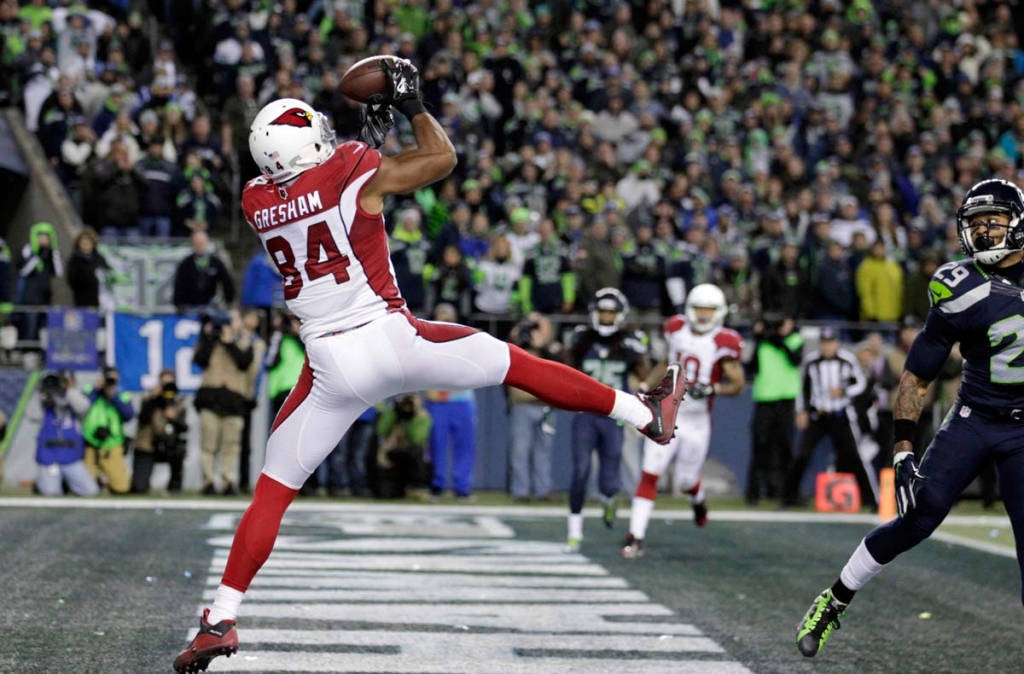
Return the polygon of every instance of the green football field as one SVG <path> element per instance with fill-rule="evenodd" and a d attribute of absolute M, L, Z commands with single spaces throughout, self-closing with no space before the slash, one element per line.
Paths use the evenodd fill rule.
<path fill-rule="evenodd" d="M 713 674 L 817 672 L 1021 672 L 1021 590 L 1012 537 L 1004 517 L 958 517 L 933 539 L 900 558 L 859 595 L 824 651 L 811 661 L 800 657 L 794 645 L 795 627 L 815 594 L 832 582 L 852 550 L 871 526 L 870 517 L 831 519 L 802 514 L 716 510 L 707 529 L 695 529 L 685 510 L 657 510 L 649 532 L 647 556 L 625 561 L 617 553 L 628 522 L 622 517 L 612 532 L 588 517 L 583 554 L 561 553 L 565 524 L 562 508 L 343 505 L 307 501 L 290 510 L 273 557 L 251 587 L 240 616 L 240 654 L 213 662 L 210 672 L 325 672 L 542 674 L 568 672 L 706 673 Z M 0 499 L 0 674 L 161 673 L 187 642 L 205 597 L 212 597 L 243 502 L 65 500 L 50 508 L 43 499 Z"/>

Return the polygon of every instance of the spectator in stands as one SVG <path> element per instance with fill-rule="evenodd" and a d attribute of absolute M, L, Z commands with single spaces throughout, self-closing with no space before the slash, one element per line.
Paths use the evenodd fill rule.
<path fill-rule="evenodd" d="M 510 493 L 516 501 L 549 500 L 551 496 L 552 482 L 551 470 L 555 425 L 553 411 L 535 396 L 519 389 L 506 388 L 510 409 L 509 426 Z M 553 340 L 553 328 L 549 319 L 537 312 L 531 312 L 524 316 L 512 330 L 509 339 L 532 355 L 551 360 L 557 360 L 561 345 Z"/>
<path fill-rule="evenodd" d="M 431 493 L 437 498 L 450 485 L 457 500 L 467 502 L 472 501 L 473 469 L 476 452 L 476 400 L 474 391 L 429 390 L 425 392 L 425 409 L 432 421 L 429 443 L 429 450 L 433 472 L 431 480 Z M 455 322 L 457 313 L 451 304 L 442 303 L 437 306 L 433 315 L 434 321 Z M 451 461 L 449 465 L 449 447 Z"/>
<path fill-rule="evenodd" d="M 856 273 L 856 284 L 860 302 L 860 320 L 895 322 L 899 320 L 903 314 L 903 272 L 899 264 L 892 260 L 886 249 L 884 242 L 876 240 L 870 249 L 870 256 L 861 264 Z"/>
<path fill-rule="evenodd" d="M 209 117 L 205 115 L 197 115 L 192 122 L 190 135 L 181 146 L 181 154 L 187 154 L 191 151 L 198 152 L 204 166 L 213 176 L 218 177 L 224 166 L 224 158 L 222 146 L 220 139 L 212 133 L 212 125 Z"/>
<path fill-rule="evenodd" d="M 441 303 L 446 303 L 452 306 L 456 313 L 455 322 L 464 322 L 471 312 L 472 292 L 473 287 L 472 273 L 462 258 L 462 254 L 457 245 L 449 245 L 444 248 L 439 265 L 428 267 L 427 310 L 431 312 Z"/>
<path fill-rule="evenodd" d="M 370 481 L 372 492 L 380 498 L 392 499 L 405 497 L 410 487 L 420 487 L 429 476 L 425 458 L 432 425 L 432 418 L 423 408 L 420 398 L 415 394 L 407 394 L 398 397 L 380 413 L 376 426 L 379 444 L 372 477 Z"/>
<path fill-rule="evenodd" d="M 243 276 L 241 295 L 241 303 L 243 307 L 262 309 L 265 318 L 269 321 L 272 309 L 284 306 L 283 288 L 280 273 L 270 256 L 259 244 L 251 257 Z"/>
<path fill-rule="evenodd" d="M 157 385 L 143 396 L 133 451 L 132 492 L 144 494 L 149 493 L 153 466 L 158 463 L 167 463 L 170 469 L 170 478 L 166 490 L 172 494 L 181 493 L 184 461 L 187 453 L 186 436 L 188 428 L 184 403 L 179 395 L 174 371 L 170 369 L 161 370 Z"/>
<path fill-rule="evenodd" d="M 930 249 L 922 254 L 920 260 L 906 275 L 904 295 L 904 313 L 908 316 L 912 316 L 923 323 L 931 306 L 930 292 L 928 288 L 932 277 L 939 266 L 941 259 L 939 253 Z"/>
<path fill-rule="evenodd" d="M 125 145 L 116 139 L 111 144 L 108 157 L 94 165 L 86 181 L 84 199 L 88 214 L 87 221 L 100 231 L 102 237 L 113 239 L 140 236 L 139 219 L 141 204 L 147 189 L 146 181 L 140 172 L 136 170 Z"/>
<path fill-rule="evenodd" d="M 251 75 L 243 74 L 236 78 L 236 93 L 226 101 L 223 111 L 221 131 L 221 141 L 226 155 L 236 152 L 238 157 L 240 177 L 243 183 L 259 175 L 260 171 L 248 151 L 248 141 L 249 129 L 260 107 L 255 98 L 255 81 Z"/>
<path fill-rule="evenodd" d="M 800 259 L 800 250 L 795 240 L 787 240 L 782 247 L 779 259 L 772 265 L 760 279 L 761 311 L 779 313 L 801 319 L 807 314 L 808 299 L 806 290 L 810 284 L 810 279 Z"/>
<path fill-rule="evenodd" d="M 166 142 L 160 135 L 149 137 L 145 155 L 135 167 L 141 174 L 146 185 L 146 197 L 140 206 L 139 223 L 141 236 L 170 238 L 172 230 L 172 219 L 175 214 L 177 193 L 183 181 L 181 172 L 177 165 L 166 158 L 165 150 Z"/>
<path fill-rule="evenodd" d="M 85 447 L 82 432 L 82 419 L 89 410 L 90 402 L 87 396 L 75 388 L 74 376 L 69 372 L 62 373 L 48 372 L 41 378 L 39 394 L 31 398 L 25 412 L 25 417 L 29 422 L 41 424 L 37 439 L 36 458 L 37 470 L 35 484 L 37 491 L 44 496 L 58 496 L 64 493 L 63 483 L 75 494 L 85 497 L 93 497 L 99 493 L 97 482 L 86 466 L 84 460 Z M 6 435 L 7 421 L 4 415 L 2 427 Z"/>
<path fill-rule="evenodd" d="M 191 237 L 193 252 L 180 263 L 175 274 L 173 299 L 172 303 L 181 311 L 198 307 L 206 307 L 213 304 L 219 289 L 221 301 L 225 304 L 231 304 L 235 297 L 235 288 L 231 275 L 223 261 L 210 250 L 209 237 L 205 231 L 194 231 Z"/>
<path fill-rule="evenodd" d="M 80 114 L 71 118 L 70 132 L 63 141 L 60 148 L 60 175 L 65 185 L 69 190 L 77 208 L 82 208 L 81 197 L 82 180 L 87 168 L 95 157 L 95 134 Z"/>
<path fill-rule="evenodd" d="M 97 251 L 98 238 L 95 231 L 90 228 L 85 228 L 76 236 L 73 246 L 73 250 L 67 262 L 67 280 L 73 295 L 74 306 L 111 309 L 115 306 L 108 281 L 111 271 L 105 257 Z"/>
<path fill-rule="evenodd" d="M 473 278 L 475 293 L 474 306 L 477 311 L 501 317 L 490 319 L 480 327 L 503 339 L 511 328 L 513 322 L 503 317 L 513 310 L 512 296 L 522 272 L 512 257 L 511 247 L 505 234 L 498 234 L 492 238 L 490 247 L 483 259 L 476 263 L 473 273 Z"/>
<path fill-rule="evenodd" d="M 51 304 L 53 291 L 53 279 L 63 277 L 64 271 L 57 245 L 56 231 L 49 222 L 37 222 L 30 228 L 29 241 L 22 249 L 16 264 L 17 274 L 15 301 L 19 304 L 45 308 Z M 29 340 L 37 340 L 39 328 L 45 327 L 45 315 L 38 313 L 25 313 L 21 319 L 21 338 Z"/>
<path fill-rule="evenodd" d="M 108 366 L 103 371 L 93 390 L 89 394 L 91 405 L 83 420 L 83 435 L 86 442 L 85 465 L 93 476 L 104 475 L 110 492 L 114 494 L 127 494 L 131 487 L 126 462 L 127 438 L 123 426 L 135 416 L 130 394 L 119 391 L 120 374 L 116 367 Z"/>
<path fill-rule="evenodd" d="M 221 201 L 209 188 L 206 176 L 201 172 L 197 171 L 190 176 L 187 186 L 177 195 L 176 202 L 177 215 L 179 224 L 177 231 L 184 233 L 188 233 L 200 231 L 207 232 L 216 224 L 219 218 L 221 209 Z"/>
<path fill-rule="evenodd" d="M 636 229 L 636 238 L 625 249 L 622 255 L 622 290 L 630 304 L 635 319 L 642 321 L 652 320 L 655 324 L 661 314 L 666 276 L 666 259 L 653 238 L 653 230 L 650 222 L 641 222 Z"/>
<path fill-rule="evenodd" d="M 421 212 L 411 205 L 398 214 L 398 222 L 389 240 L 389 247 L 391 254 L 391 261 L 398 285 L 409 309 L 415 313 L 423 311 L 426 305 L 426 276 L 429 272 L 427 265 L 434 251 L 430 240 L 421 230 L 422 218 Z"/>
<path fill-rule="evenodd" d="M 519 299 L 524 313 L 535 311 L 547 313 L 570 312 L 575 302 L 576 278 L 571 266 L 568 249 L 558 237 L 553 220 L 549 217 L 544 217 L 537 226 L 536 244 L 524 254 L 526 259 L 519 285 Z"/>
<path fill-rule="evenodd" d="M 230 496 L 239 494 L 239 461 L 243 426 L 251 377 L 249 373 L 254 361 L 254 338 L 244 327 L 241 317 L 236 310 L 229 314 L 217 313 L 204 316 L 201 332 L 193 356 L 193 363 L 202 370 L 202 380 L 193 402 L 200 416 L 202 488 L 203 495 L 221 494 Z M 222 482 L 222 490 L 218 491 L 217 482 Z"/>
<path fill-rule="evenodd" d="M 609 240 L 607 227 L 603 218 L 598 216 L 592 224 L 580 247 L 576 251 L 575 267 L 578 281 L 577 298 L 591 298 L 599 289 L 608 287 L 619 288 L 621 284 L 621 262 Z"/>
<path fill-rule="evenodd" d="M 55 167 L 59 165 L 59 160 L 61 156 L 62 144 L 69 135 L 75 121 L 82 116 L 83 112 L 81 105 L 69 87 L 59 87 L 55 93 L 50 95 L 43 103 L 40 111 L 38 136 L 48 159 L 51 165 Z"/>
<path fill-rule="evenodd" d="M 854 275 L 843 247 L 837 240 L 827 240 L 822 261 L 818 265 L 818 275 L 814 306 L 814 316 L 819 319 L 844 321 L 855 319 L 858 309 Z"/>
<path fill-rule="evenodd" d="M 132 118 L 129 110 L 126 108 L 119 111 L 110 127 L 101 135 L 97 141 L 95 150 L 98 157 L 103 158 L 109 154 L 112 143 L 117 139 L 127 150 L 129 161 L 134 165 L 142 158 L 143 152 L 136 139 L 140 133 Z"/>

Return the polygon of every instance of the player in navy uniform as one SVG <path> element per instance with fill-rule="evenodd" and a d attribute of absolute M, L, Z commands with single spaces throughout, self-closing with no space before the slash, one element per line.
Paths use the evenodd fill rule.
<path fill-rule="evenodd" d="M 1024 563 L 1020 550 L 1024 536 L 1024 293 L 1021 288 L 1024 272 L 1024 193 L 1013 184 L 1002 180 L 987 180 L 972 186 L 956 216 L 961 249 L 971 258 L 939 267 L 930 283 L 931 308 L 924 327 L 909 351 L 893 406 L 895 439 L 894 456 L 898 518 L 873 530 L 858 546 L 833 586 L 819 595 L 798 627 L 797 644 L 803 656 L 813 657 L 824 645 L 855 593 L 899 555 L 929 537 L 943 520 L 956 500 L 990 459 L 997 463 L 1002 494 L 1018 545 L 1018 563 Z M 913 439 L 929 385 L 936 379 L 956 341 L 966 362 L 957 400 L 925 454 L 919 470 L 914 454 Z"/>
<path fill-rule="evenodd" d="M 617 288 L 604 288 L 596 292 L 589 305 L 591 326 L 577 326 L 571 350 L 572 365 L 604 384 L 629 389 L 629 375 L 633 372 L 642 382 L 650 372 L 646 337 L 643 332 L 623 330 L 630 304 Z M 614 420 L 607 420 L 589 413 L 580 413 L 573 418 L 572 433 L 573 468 L 569 499 L 567 552 L 577 552 L 583 537 L 583 509 L 591 467 L 593 450 L 597 450 L 599 460 L 598 487 L 604 510 L 603 520 L 606 527 L 612 528 L 616 513 L 615 495 L 620 489 L 620 467 L 623 439 L 623 426 Z"/>

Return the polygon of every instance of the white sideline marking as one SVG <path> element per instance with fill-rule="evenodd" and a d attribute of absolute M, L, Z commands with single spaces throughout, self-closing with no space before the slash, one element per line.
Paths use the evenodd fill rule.
<path fill-rule="evenodd" d="M 518 661 L 505 658 L 486 669 L 479 661 L 460 659 L 421 660 L 417 658 L 415 662 L 399 662 L 393 655 L 361 654 L 358 659 L 358 671 L 388 672 L 388 674 L 568 674 L 584 672 L 606 672 L 609 665 L 608 659 L 542 658 L 522 658 Z M 246 651 L 244 655 L 217 662 L 216 671 L 253 672 L 261 671 L 327 673 L 352 671 L 353 655 L 345 653 L 305 653 L 262 651 Z M 750 670 L 738 663 L 701 660 L 659 660 L 645 659 L 616 664 L 632 666 L 644 674 L 750 674 Z"/>
<path fill-rule="evenodd" d="M 335 513 L 372 515 L 377 516 L 381 514 L 418 516 L 441 515 L 481 516 L 533 519 L 565 518 L 565 507 L 549 507 L 430 505 L 330 503 L 326 502 L 300 503 L 289 506 L 289 513 Z M 25 496 L 21 497 L 0 497 L 0 508 L 27 508 L 133 510 L 244 511 L 249 503 L 216 500 L 154 499 L 99 499 L 95 500 Z M 712 510 L 711 521 L 763 523 L 848 523 L 876 525 L 880 522 L 875 514 L 847 514 Z M 930 537 L 935 540 L 1005 557 L 1016 558 L 1015 549 L 937 531 Z M 951 515 L 944 520 L 944 524 L 1001 528 L 1011 527 L 1006 516 L 989 516 Z M 690 510 L 664 510 L 655 512 L 654 518 L 666 521 L 688 521 L 693 518 Z M 586 517 L 600 517 L 602 512 L 599 508 L 585 509 Z M 619 510 L 619 519 L 628 519 L 631 510 Z M 366 568 L 356 565 L 341 568 Z M 537 573 L 552 573 L 546 570 Z"/>
<path fill-rule="evenodd" d="M 484 651 L 507 647 L 509 636 L 502 634 L 482 634 L 418 632 L 365 630 L 313 630 L 245 629 L 244 642 L 256 644 L 286 644 L 332 646 L 394 646 L 407 642 L 420 645 L 421 650 L 428 645 L 449 654 L 461 650 L 470 650 L 481 659 Z M 525 649 L 570 650 L 592 650 L 598 643 L 601 650 L 616 651 L 687 652 L 723 653 L 723 648 L 708 637 L 678 635 L 667 639 L 660 636 L 624 635 L 602 635 L 597 643 L 592 636 L 517 634 L 514 638 L 516 648 Z"/>
<path fill-rule="evenodd" d="M 481 602 L 522 603 L 555 602 L 578 603 L 603 603 L 612 604 L 649 602 L 650 598 L 642 591 L 634 590 L 519 588 L 460 587 L 441 584 L 388 590 L 381 589 L 269 588 L 260 583 L 246 592 L 246 601 L 265 602 L 373 602 L 379 603 L 440 602 L 454 603 L 458 602 L 477 603 Z M 204 600 L 211 602 L 215 600 L 216 588 L 208 588 L 203 595 Z"/>
<path fill-rule="evenodd" d="M 1002 545 L 980 541 L 966 537 L 941 531 L 932 532 L 930 539 L 961 546 L 988 553 L 1013 559 L 1016 559 L 1016 549 Z"/>
<path fill-rule="evenodd" d="M 347 588 L 364 589 L 370 586 L 380 590 L 413 589 L 421 587 L 424 582 L 423 574 L 349 571 L 328 571 L 319 569 L 301 570 L 273 570 L 261 569 L 259 587 L 279 587 L 339 589 Z M 628 589 L 628 584 L 623 578 L 611 577 L 555 577 L 526 575 L 520 576 L 489 576 L 448 573 L 436 573 L 429 576 L 430 582 L 443 586 L 503 588 L 535 588 Z M 219 585 L 219 578 L 210 577 L 207 584 L 215 587 Z"/>

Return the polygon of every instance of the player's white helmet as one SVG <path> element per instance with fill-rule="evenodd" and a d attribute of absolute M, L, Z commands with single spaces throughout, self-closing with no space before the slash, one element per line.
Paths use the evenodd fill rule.
<path fill-rule="evenodd" d="M 1004 180 L 990 179 L 975 184 L 966 194 L 962 205 L 957 212 L 957 221 L 958 233 L 962 251 L 983 264 L 995 264 L 1001 261 L 1010 253 L 1024 248 L 1024 229 L 1021 225 L 1024 214 L 1024 193 L 1014 184 Z M 973 217 L 984 213 L 1001 213 L 1010 219 L 1000 244 L 994 244 L 990 231 L 974 239 L 969 222 Z"/>
<path fill-rule="evenodd" d="M 722 326 L 727 313 L 727 308 L 724 294 L 717 286 L 710 284 L 701 284 L 694 287 L 687 296 L 685 304 L 685 314 L 691 328 L 695 333 L 705 333 Z M 696 308 L 707 308 L 715 310 L 712 316 L 708 321 L 701 321 L 695 312 Z"/>
<path fill-rule="evenodd" d="M 593 329 L 603 336 L 611 336 L 621 329 L 626 319 L 629 309 L 629 302 L 622 292 L 611 286 L 597 291 L 589 304 L 590 319 Z M 600 319 L 600 312 L 616 312 L 612 324 L 603 324 Z"/>
<path fill-rule="evenodd" d="M 325 116 L 301 100 L 286 98 L 269 102 L 257 115 L 252 123 L 249 144 L 250 153 L 264 175 L 276 183 L 287 182 L 306 170 L 321 164 L 333 153 L 335 136 Z"/>

